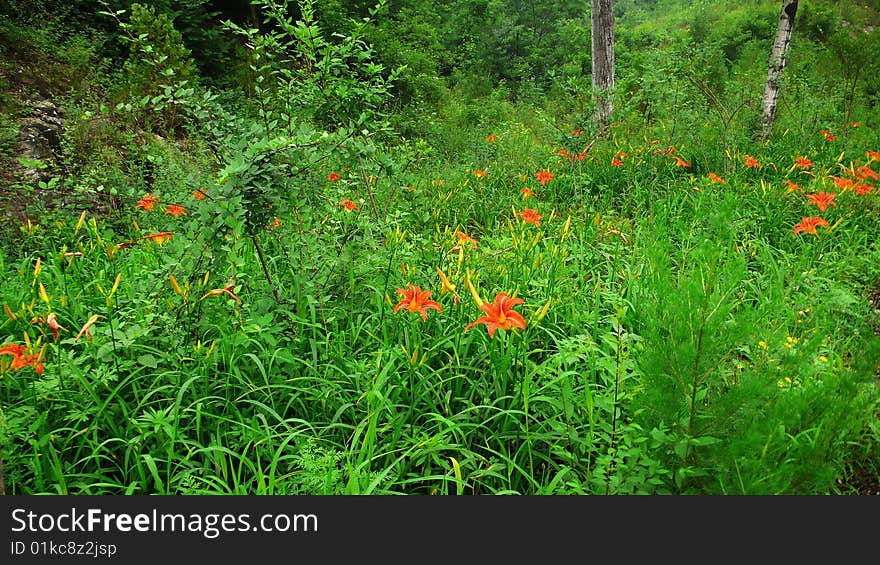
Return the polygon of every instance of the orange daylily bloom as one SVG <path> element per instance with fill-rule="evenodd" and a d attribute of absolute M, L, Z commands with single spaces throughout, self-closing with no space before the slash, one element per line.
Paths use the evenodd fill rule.
<path fill-rule="evenodd" d="M 525 187 L 521 189 L 522 195 L 523 193 L 523 198 L 528 199 L 526 198 L 532 197 L 536 197 L 536 195 L 532 190 L 527 187 Z"/>
<path fill-rule="evenodd" d="M 821 131 L 823 136 L 827 141 L 831 142 L 835 141 L 836 137 L 832 134 L 830 130 L 826 129 L 825 129 Z"/>
<path fill-rule="evenodd" d="M 860 126 L 860 122 L 856 121 L 854 122 L 852 122 L 851 127 L 856 128 L 858 128 Z"/>
<path fill-rule="evenodd" d="M 68 331 L 67 328 L 65 328 L 58 323 L 55 313 L 49 313 L 46 319 L 46 321 L 53 334 L 53 338 L 56 342 L 58 340 L 61 330 Z"/>
<path fill-rule="evenodd" d="M 92 339 L 90 329 L 96 321 L 105 317 L 97 314 L 90 317 L 80 330 L 75 339 L 75 343 L 84 335 L 90 342 Z"/>
<path fill-rule="evenodd" d="M 335 182 L 339 180 L 341 177 L 338 173 L 334 172 L 328 173 L 327 180 L 331 182 Z"/>
<path fill-rule="evenodd" d="M 560 149 L 557 153 L 558 155 L 563 157 L 570 158 L 570 156 L 567 150 L 563 149 Z"/>
<path fill-rule="evenodd" d="M 496 135 L 494 134 L 489 134 L 485 139 L 486 142 L 494 142 L 496 139 Z"/>
<path fill-rule="evenodd" d="M 876 187 L 865 184 L 854 185 L 854 191 L 856 195 L 864 195 L 869 193 L 875 189 Z"/>
<path fill-rule="evenodd" d="M 866 157 L 871 161 L 880 161 L 880 152 L 871 150 L 867 150 L 869 151 L 866 151 Z"/>
<path fill-rule="evenodd" d="M 576 129 L 571 131 L 571 135 L 576 136 L 580 135 L 584 132 L 583 131 L 582 129 Z"/>
<path fill-rule="evenodd" d="M 854 171 L 854 176 L 860 181 L 864 181 L 868 179 L 871 179 L 876 181 L 880 179 L 877 172 L 874 171 L 865 164 Z"/>
<path fill-rule="evenodd" d="M 817 235 L 816 228 L 820 226 L 828 227 L 829 225 L 827 221 L 820 217 L 802 217 L 801 222 L 795 225 L 793 231 L 793 235 L 796 235 L 801 232 L 811 233 Z"/>
<path fill-rule="evenodd" d="M 399 303 L 395 306 L 393 312 L 396 313 L 403 309 L 415 313 L 419 313 L 422 317 L 423 321 L 427 321 L 427 309 L 433 309 L 442 312 L 442 306 L 435 301 L 429 299 L 432 294 L 430 290 L 423 290 L 418 286 L 408 284 L 408 289 L 397 289 L 395 292 L 403 297 Z"/>
<path fill-rule="evenodd" d="M 725 185 L 727 184 L 725 180 L 724 180 L 715 173 L 710 171 L 707 175 L 711 182 L 720 184 Z"/>
<path fill-rule="evenodd" d="M 11 355 L 13 358 L 9 367 L 10 370 L 17 370 L 27 366 L 33 366 L 38 376 L 44 372 L 44 366 L 41 360 L 42 354 L 29 353 L 26 347 L 16 343 L 8 343 L 0 347 L 0 355 Z"/>
<path fill-rule="evenodd" d="M 165 231 L 164 232 L 160 232 L 148 234 L 142 237 L 142 239 L 152 239 L 156 244 L 161 245 L 170 240 L 173 239 L 173 233 Z M 124 245 L 129 247 L 130 245 L 123 244 L 119 244 L 120 248 Z"/>
<path fill-rule="evenodd" d="M 619 167 L 624 165 L 623 161 L 622 161 L 616 157 L 613 157 L 611 161 L 611 165 L 615 167 Z"/>
<path fill-rule="evenodd" d="M 811 160 L 805 157 L 797 157 L 795 161 L 795 166 L 798 168 L 803 168 L 808 169 L 813 167 Z"/>
<path fill-rule="evenodd" d="M 855 184 L 853 180 L 847 178 L 837 177 L 832 175 L 831 177 L 834 181 L 835 186 L 842 190 L 846 190 L 852 188 Z"/>
<path fill-rule="evenodd" d="M 486 176 L 487 172 L 481 169 L 475 169 L 473 172 L 474 176 L 478 178 L 482 178 Z"/>
<path fill-rule="evenodd" d="M 787 192 L 785 193 L 790 193 L 796 191 L 802 191 L 803 189 L 798 185 L 792 181 L 786 179 L 782 181 L 788 188 Z"/>
<path fill-rule="evenodd" d="M 242 304 L 241 299 L 235 295 L 233 291 L 235 286 L 235 282 L 233 281 L 227 284 L 224 288 L 217 289 L 213 289 L 204 294 L 200 299 L 201 301 L 210 296 L 217 296 L 225 294 L 235 300 L 238 304 Z"/>
<path fill-rule="evenodd" d="M 187 215 L 186 211 L 182 206 L 176 205 L 170 205 L 165 209 L 165 214 L 170 214 L 177 218 L 181 215 Z"/>
<path fill-rule="evenodd" d="M 553 176 L 551 172 L 545 169 L 542 170 L 537 172 L 536 171 L 535 176 L 542 186 L 545 186 L 548 181 L 553 180 Z"/>
<path fill-rule="evenodd" d="M 533 224 L 540 227 L 540 221 L 542 217 L 535 209 L 524 208 L 518 215 L 523 218 L 523 222 Z"/>
<path fill-rule="evenodd" d="M 691 167 L 691 162 L 683 160 L 682 158 L 676 155 L 672 155 L 672 156 L 676 161 L 676 165 L 680 167 L 687 168 Z"/>
<path fill-rule="evenodd" d="M 825 193 L 823 190 L 818 193 L 806 194 L 805 196 L 809 202 L 816 205 L 822 213 L 824 212 L 828 206 L 837 206 L 836 201 L 834 203 L 835 193 Z"/>
<path fill-rule="evenodd" d="M 146 194 L 140 199 L 139 199 L 135 207 L 138 208 L 142 208 L 148 211 L 152 211 L 155 204 L 159 201 L 159 197 L 152 194 Z"/>
<path fill-rule="evenodd" d="M 346 198 L 341 201 L 339 205 L 349 211 L 355 210 L 359 208 L 358 204 Z"/>
<path fill-rule="evenodd" d="M 477 241 L 464 232 L 459 230 L 457 230 L 454 235 L 458 238 L 459 245 L 469 245 L 472 249 L 476 249 L 477 245 Z"/>
<path fill-rule="evenodd" d="M 525 303 L 522 298 L 512 298 L 502 292 L 496 295 L 492 304 L 486 303 L 482 304 L 480 308 L 485 314 L 465 327 L 465 331 L 479 324 L 485 324 L 490 338 L 493 338 L 496 330 L 500 329 L 507 330 L 511 330 L 516 328 L 526 330 L 526 322 L 522 315 L 512 309 L 514 306 Z"/>
<path fill-rule="evenodd" d="M 746 167 L 753 168 L 760 168 L 760 163 L 755 158 L 749 155 L 744 155 L 744 163 Z"/>
<path fill-rule="evenodd" d="M 197 189 L 197 190 L 193 192 L 193 196 L 198 200 L 200 200 L 200 201 L 204 199 L 207 193 L 204 189 Z"/>

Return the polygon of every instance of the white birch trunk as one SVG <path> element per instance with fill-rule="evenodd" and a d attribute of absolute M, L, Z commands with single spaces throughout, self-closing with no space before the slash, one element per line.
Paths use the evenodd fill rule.
<path fill-rule="evenodd" d="M 613 0 L 590 0 L 591 12 L 592 82 L 594 100 L 596 104 L 594 119 L 597 130 L 610 122 L 613 109 L 613 95 L 615 64 Z"/>
<path fill-rule="evenodd" d="M 765 86 L 762 99 L 761 129 L 760 138 L 765 139 L 770 136 L 776 111 L 779 89 L 779 83 L 782 73 L 787 61 L 787 55 L 794 21 L 798 5 L 798 0 L 783 0 L 779 22 L 772 50 L 770 55 L 767 80 Z"/>

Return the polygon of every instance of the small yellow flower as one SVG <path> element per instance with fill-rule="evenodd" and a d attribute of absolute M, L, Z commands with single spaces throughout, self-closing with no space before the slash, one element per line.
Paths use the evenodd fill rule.
<path fill-rule="evenodd" d="M 758 344 L 762 349 L 767 350 L 769 349 L 769 344 L 768 346 L 767 342 L 762 340 L 763 341 L 759 341 Z"/>

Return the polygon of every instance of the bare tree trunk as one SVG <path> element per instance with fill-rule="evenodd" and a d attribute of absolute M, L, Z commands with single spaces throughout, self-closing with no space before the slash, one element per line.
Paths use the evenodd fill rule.
<path fill-rule="evenodd" d="M 763 140 L 769 137 L 771 133 L 776 110 L 779 90 L 779 81 L 786 63 L 793 25 L 798 5 L 798 0 L 783 0 L 779 22 L 772 50 L 770 55 L 767 80 L 764 89 L 762 101 L 761 130 L 759 138 Z"/>
<path fill-rule="evenodd" d="M 590 0 L 591 12 L 592 83 L 593 95 L 596 105 L 594 116 L 595 127 L 599 129 L 610 123 L 613 107 L 613 97 L 615 62 L 613 0 Z"/>

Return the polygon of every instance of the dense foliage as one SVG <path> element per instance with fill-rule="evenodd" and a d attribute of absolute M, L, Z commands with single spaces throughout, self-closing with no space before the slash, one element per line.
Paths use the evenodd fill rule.
<path fill-rule="evenodd" d="M 0 204 L 8 217 L 0 234 L 0 442 L 6 493 L 96 494 L 782 494 L 867 493 L 880 484 L 880 247 L 880 67 L 880 2 L 801 2 L 772 136 L 757 142 L 760 97 L 779 10 L 777 1 L 616 0 L 617 70 L 614 122 L 601 132 L 591 124 L 589 3 L 581 0 L 240 1 L 2 0 L 0 31 Z"/>

